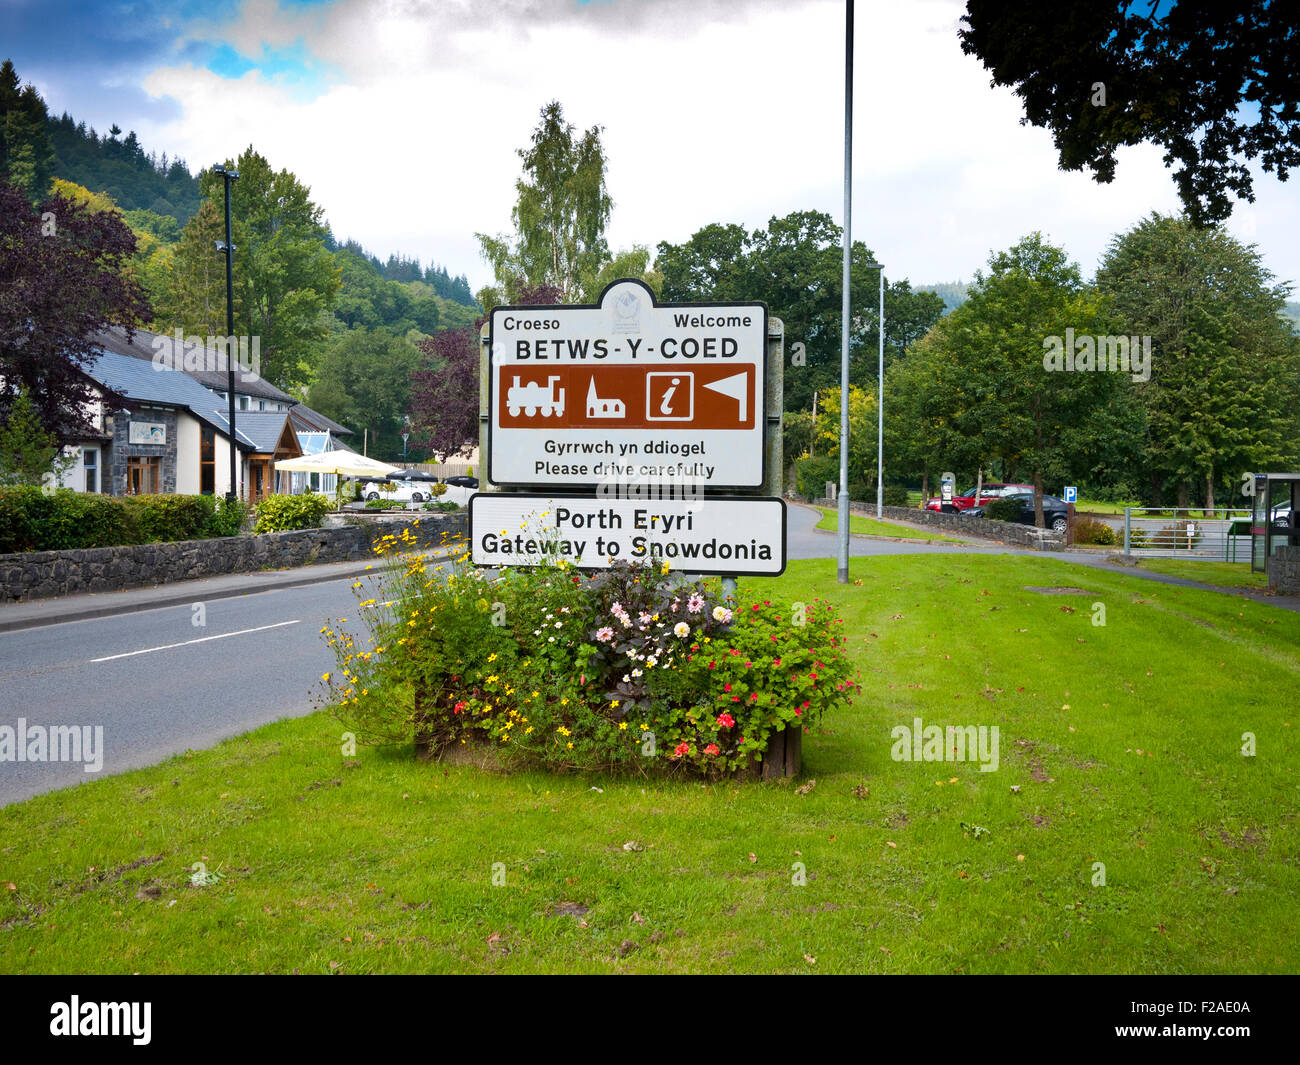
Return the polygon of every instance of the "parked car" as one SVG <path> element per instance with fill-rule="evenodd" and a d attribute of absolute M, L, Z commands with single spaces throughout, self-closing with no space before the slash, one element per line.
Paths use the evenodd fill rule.
<path fill-rule="evenodd" d="M 984 506 L 993 499 L 1012 493 L 1030 492 L 1034 489 L 1030 485 L 991 482 L 983 485 L 978 502 L 975 500 L 976 489 L 973 485 L 966 492 L 954 493 L 952 503 L 958 511 L 965 511 L 975 506 Z M 927 501 L 926 509 L 937 511 L 942 510 L 942 498 L 933 498 Z"/>
<path fill-rule="evenodd" d="M 1042 498 L 1044 522 L 1046 527 L 1060 534 L 1064 534 L 1068 525 L 1068 505 L 1057 497 L 1045 494 Z M 1016 523 L 1031 525 L 1035 524 L 1034 498 L 1032 490 L 1028 492 L 1008 492 L 1002 498 L 1011 499 L 1019 505 L 1019 513 L 1015 519 Z M 967 507 L 963 513 L 972 517 L 985 517 L 985 507 Z"/>
<path fill-rule="evenodd" d="M 406 502 L 420 503 L 433 498 L 426 483 L 394 476 L 390 480 L 370 479 L 360 481 L 361 497 L 367 501 L 383 499 L 394 502 Z M 392 490 L 386 490 L 391 484 Z"/>
<path fill-rule="evenodd" d="M 478 479 L 471 476 L 457 475 L 445 478 L 445 484 L 466 488 L 478 489 L 479 485 Z"/>

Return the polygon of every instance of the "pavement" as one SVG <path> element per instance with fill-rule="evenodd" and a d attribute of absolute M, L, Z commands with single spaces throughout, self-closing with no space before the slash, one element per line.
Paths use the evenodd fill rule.
<path fill-rule="evenodd" d="M 224 576 L 118 592 L 80 595 L 0 606 L 0 725 L 14 727 L 20 717 L 30 726 L 78 725 L 103 728 L 103 774 L 154 764 L 170 756 L 211 745 L 278 719 L 305 715 L 317 708 L 320 674 L 336 668 L 332 653 L 319 634 L 326 620 L 356 616 L 359 595 L 351 586 L 369 564 L 359 561 Z M 984 541 L 955 544 L 857 536 L 850 538 L 851 555 L 1016 554 L 1073 562 L 1164 584 L 1208 589 L 1205 584 L 1111 564 L 1094 554 L 1033 552 Z M 0 762 L 0 805 L 97 778 L 75 762 L 5 762 Z M 798 503 L 788 507 L 787 549 L 790 558 L 835 558 L 837 535 L 815 529 L 821 512 Z M 1300 610 L 1300 598 L 1248 596 L 1288 610 Z"/>

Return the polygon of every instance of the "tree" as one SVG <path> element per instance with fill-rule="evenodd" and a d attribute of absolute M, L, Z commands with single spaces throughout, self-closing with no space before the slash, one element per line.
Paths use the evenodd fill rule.
<path fill-rule="evenodd" d="M 1230 194 L 1253 201 L 1253 185 L 1247 162 L 1256 159 L 1283 182 L 1300 160 L 1300 64 L 1296 60 L 1295 7 L 1266 0 L 1243 0 L 1235 4 L 1134 4 L 1127 1 L 1060 0 L 1050 5 L 1033 0 L 969 0 L 960 33 L 962 51 L 980 58 L 993 75 L 992 84 L 1013 87 L 1024 103 L 1026 122 L 1052 130 L 1062 170 L 1090 169 L 1098 183 L 1114 180 L 1117 148 L 1149 141 L 1163 146 L 1166 166 L 1179 165 L 1174 175 L 1183 207 L 1196 226 L 1221 221 L 1231 214 Z"/>
<path fill-rule="evenodd" d="M 967 302 L 940 320 L 929 336 L 906 357 L 920 360 L 902 393 L 912 416 L 920 419 L 921 444 L 946 445 L 953 451 L 934 457 L 953 471 L 972 459 L 977 476 L 997 460 L 1006 470 L 1028 469 L 1034 486 L 1036 521 L 1041 527 L 1043 483 L 1096 475 L 1108 456 L 1134 449 L 1140 439 L 1132 400 L 1132 381 L 1127 374 L 1096 371 L 1094 362 L 1078 372 L 1053 372 L 1044 356 L 1063 337 L 1108 335 L 1111 331 L 1102 298 L 1082 282 L 1079 267 L 1035 232 L 1008 250 L 990 256 L 988 274 L 977 273 Z"/>
<path fill-rule="evenodd" d="M 1098 273 L 1098 286 L 1108 295 L 1124 332 L 1152 338 L 1152 379 L 1139 387 L 1150 419 L 1143 456 L 1152 480 L 1152 503 L 1160 504 L 1162 481 L 1172 478 L 1178 485 L 1179 506 L 1188 506 L 1194 483 L 1204 487 L 1206 506 L 1214 507 L 1216 485 L 1239 484 L 1240 473 L 1292 461 L 1300 451 L 1300 419 L 1295 398 L 1300 388 L 1300 338 L 1282 316 L 1289 287 L 1277 284 L 1252 246 L 1245 246 L 1218 227 L 1198 228 L 1187 218 L 1152 215 L 1112 241 Z"/>
<path fill-rule="evenodd" d="M 37 408 L 26 391 L 21 391 L 13 403 L 6 420 L 0 427 L 0 486 L 30 485 L 40 487 L 46 474 L 52 474 L 56 485 L 74 460 L 60 458 L 61 449 L 56 436 L 44 428 Z"/>
<path fill-rule="evenodd" d="M 339 269 L 324 242 L 327 235 L 322 209 L 310 199 L 310 190 L 286 169 L 275 173 L 265 159 L 250 146 L 238 159 L 225 164 L 240 173 L 231 190 L 233 228 L 235 245 L 234 280 L 240 308 L 235 331 L 260 337 L 261 376 L 286 389 L 306 383 L 320 344 L 326 335 L 325 313 L 330 307 L 340 284 Z M 208 170 L 199 179 L 204 197 L 218 204 L 224 221 L 222 178 Z"/>
<path fill-rule="evenodd" d="M 204 200 L 182 231 L 180 241 L 172 253 L 171 268 L 158 302 L 157 313 L 161 333 L 180 328 L 188 335 L 224 335 L 226 302 L 224 258 L 215 250 L 215 242 L 224 240 L 224 217 L 212 200 Z M 241 306 L 236 302 L 236 321 L 241 320 Z"/>
<path fill-rule="evenodd" d="M 368 428 L 369 454 L 380 458 L 397 459 L 402 453 L 401 434 L 404 428 L 404 418 L 418 361 L 416 349 L 403 338 L 394 336 L 384 330 L 357 328 L 337 334 L 320 359 L 308 397 L 311 408 L 359 432 Z"/>
<path fill-rule="evenodd" d="M 533 133 L 531 147 L 517 152 L 523 163 L 524 176 L 516 182 L 517 201 L 512 213 L 515 237 L 476 234 L 485 259 L 492 265 L 502 300 L 519 304 L 519 290 L 524 286 L 553 285 L 560 291 L 562 303 L 577 302 L 610 256 L 605 235 L 613 205 L 605 184 L 606 159 L 600 136 L 603 128 L 595 125 L 575 140 L 575 128 L 564 120 L 562 105 L 555 100 L 542 108 L 540 121 Z"/>
<path fill-rule="evenodd" d="M 422 363 L 412 380 L 412 396 L 408 411 L 413 437 L 418 446 L 439 455 L 469 454 L 478 443 L 480 386 L 480 332 L 485 317 L 478 318 L 472 327 L 441 330 L 417 345 L 422 355 Z M 558 287 L 543 285 L 518 289 L 517 300 L 520 305 L 549 306 L 561 303 Z"/>
<path fill-rule="evenodd" d="M 18 76 L 12 62 L 6 59 L 0 67 L 0 181 L 18 188 L 30 203 L 37 203 L 49 193 L 55 169 L 55 157 L 46 128 L 48 115 L 45 103 L 32 84 L 20 88 Z"/>
<path fill-rule="evenodd" d="M 701 229 L 682 245 L 660 242 L 655 265 L 663 277 L 663 299 L 668 302 L 762 301 L 784 323 L 787 360 L 784 402 L 785 410 L 810 409 L 814 393 L 840 384 L 842 289 L 842 232 L 828 214 L 814 211 L 796 211 L 782 218 L 771 218 L 766 228 L 749 233 L 740 225 L 714 223 Z M 863 242 L 852 246 L 851 279 L 854 309 L 850 329 L 851 385 L 874 390 L 877 374 L 879 274 L 870 264 L 874 258 Z M 931 293 L 914 292 L 906 280 L 888 283 L 885 292 L 886 341 L 885 360 L 887 367 L 938 320 L 945 307 L 941 298 Z"/>
<path fill-rule="evenodd" d="M 41 424 L 62 443 L 94 429 L 89 414 L 97 392 L 82 372 L 98 353 L 94 337 L 112 324 L 130 325 L 149 319 L 151 312 L 140 286 L 125 268 L 136 249 L 136 238 L 115 212 L 96 212 L 56 193 L 33 210 L 21 189 L 0 183 L 0 420 L 7 420 L 19 394 L 25 390 L 37 407 Z M 105 402 L 121 404 L 123 397 L 106 389 Z"/>

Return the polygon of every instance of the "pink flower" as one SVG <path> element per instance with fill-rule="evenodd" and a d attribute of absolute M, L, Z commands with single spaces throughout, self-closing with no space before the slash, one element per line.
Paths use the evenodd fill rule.
<path fill-rule="evenodd" d="M 716 756 L 720 754 L 720 748 L 715 744 L 710 744 L 705 748 L 704 753 L 710 756 Z"/>
<path fill-rule="evenodd" d="M 596 634 L 596 639 L 600 642 L 609 642 L 613 637 L 614 633 L 611 627 L 606 626 L 599 629 Z"/>
<path fill-rule="evenodd" d="M 717 724 L 721 727 L 729 728 L 734 727 L 736 723 L 734 718 L 729 713 L 723 713 L 717 717 Z"/>

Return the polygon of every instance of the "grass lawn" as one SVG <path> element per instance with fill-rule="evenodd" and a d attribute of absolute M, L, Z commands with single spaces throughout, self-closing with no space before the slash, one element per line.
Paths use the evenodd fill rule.
<path fill-rule="evenodd" d="M 806 794 L 790 783 L 740 786 L 532 773 L 504 775 L 464 765 L 417 764 L 406 750 L 361 750 L 353 761 L 340 756 L 340 728 L 325 714 L 281 722 L 207 750 L 0 809 L 0 972 L 862 972 L 1294 972 L 1300 969 L 1300 799 L 1294 692 L 1300 682 L 1300 615 L 1218 593 L 1168 587 L 1047 558 L 949 556 L 852 558 L 853 586 L 836 586 L 833 560 L 792 562 L 783 578 L 754 583 L 786 598 L 831 597 L 840 604 L 864 688 L 854 707 L 805 736 Z M 977 764 L 892 761 L 890 728 L 918 717 L 931 724 L 999 726 L 999 769 L 983 773 Z M 204 888 L 187 884 L 196 861 L 223 878 Z M 1256 736 L 1257 756 L 1242 756 L 1243 732 Z M 1076 588 L 1067 594 L 1039 594 L 1024 586 Z"/>
<path fill-rule="evenodd" d="M 859 515 L 850 513 L 850 533 L 898 538 L 927 540 L 932 542 L 965 543 L 966 541 L 944 535 Z M 823 516 L 815 527 L 822 530 L 838 531 L 838 512 L 828 508 L 819 508 Z"/>
<path fill-rule="evenodd" d="M 1251 573 L 1249 561 L 1236 563 L 1202 560 L 1186 560 L 1166 558 L 1143 558 L 1140 564 L 1141 568 L 1155 572 L 1229 588 L 1241 588 L 1264 590 L 1268 587 L 1267 575 L 1263 573 Z"/>
<path fill-rule="evenodd" d="M 1127 507 L 1141 507 L 1140 502 L 1101 502 L 1084 499 L 1079 499 L 1076 504 L 1076 514 L 1080 516 L 1097 515 L 1122 515 Z"/>

